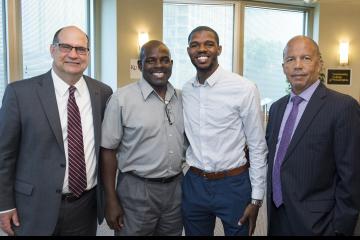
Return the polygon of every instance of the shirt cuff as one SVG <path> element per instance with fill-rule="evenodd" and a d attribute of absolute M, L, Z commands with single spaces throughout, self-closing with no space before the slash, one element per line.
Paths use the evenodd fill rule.
<path fill-rule="evenodd" d="M 13 209 L 2 211 L 0 211 L 0 214 L 2 214 L 10 212 L 16 209 L 17 208 L 13 208 Z"/>
<path fill-rule="evenodd" d="M 263 200 L 264 196 L 264 192 L 263 190 L 253 189 L 252 191 L 251 198 L 254 199 L 259 200 Z"/>

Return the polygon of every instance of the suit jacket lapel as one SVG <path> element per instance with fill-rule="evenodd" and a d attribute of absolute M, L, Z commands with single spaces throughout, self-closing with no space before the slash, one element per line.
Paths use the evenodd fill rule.
<path fill-rule="evenodd" d="M 272 136 L 273 140 L 272 142 L 274 143 L 272 147 L 273 148 L 268 150 L 270 150 L 269 154 L 271 154 L 269 157 L 271 163 L 271 167 L 274 161 L 276 152 L 276 148 L 278 141 L 279 133 L 282 120 L 287 104 L 289 100 L 289 96 L 282 98 L 277 109 L 275 109 L 274 117 L 275 115 L 276 117 L 276 119 L 274 119 L 274 125 L 273 129 L 274 129 L 272 133 L 269 133 L 274 136 Z"/>
<path fill-rule="evenodd" d="M 65 152 L 64 149 L 62 130 L 59 115 L 55 92 L 53 81 L 51 75 L 51 70 L 41 77 L 38 82 L 37 88 L 37 92 L 41 103 L 47 118 L 58 143 L 63 152 Z"/>
<path fill-rule="evenodd" d="M 322 84 L 320 84 L 310 99 L 310 100 L 301 118 L 292 138 L 289 146 L 286 153 L 284 161 L 285 162 L 301 139 L 306 131 L 308 130 L 309 126 L 315 117 L 319 112 L 319 110 L 323 105 L 325 103 L 326 91 L 326 87 Z"/>
<path fill-rule="evenodd" d="M 89 92 L 90 96 L 92 109 L 93 117 L 94 132 L 95 142 L 95 146 L 96 156 L 98 156 L 99 152 L 100 140 L 101 136 L 100 135 L 101 123 L 101 119 L 100 92 L 99 88 L 94 84 L 93 80 L 92 80 L 86 76 L 84 76 Z"/>

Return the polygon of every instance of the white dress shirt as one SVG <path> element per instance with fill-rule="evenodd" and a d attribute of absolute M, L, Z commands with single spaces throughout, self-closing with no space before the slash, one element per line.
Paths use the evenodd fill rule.
<path fill-rule="evenodd" d="M 216 172 L 233 169 L 246 164 L 244 149 L 246 142 L 249 148 L 250 160 L 250 167 L 249 171 L 252 188 L 252 199 L 263 199 L 265 189 L 267 148 L 261 110 L 259 93 L 254 83 L 247 80 L 237 74 L 226 71 L 219 66 L 217 70 L 201 85 L 195 77 L 185 84 L 183 88 L 183 98 L 185 131 L 190 144 L 186 154 L 186 160 L 189 165 L 196 167 L 208 172 Z"/>
<path fill-rule="evenodd" d="M 97 184 L 96 173 L 96 160 L 95 149 L 94 130 L 92 109 L 90 96 L 88 88 L 86 82 L 82 76 L 79 81 L 75 84 L 76 90 L 74 94 L 80 112 L 82 129 L 85 159 L 86 166 L 87 186 L 87 190 L 91 189 Z M 59 115 L 61 124 L 64 147 L 66 159 L 66 168 L 64 181 L 63 188 L 63 193 L 69 193 L 68 180 L 68 156 L 67 123 L 67 106 L 69 95 L 69 85 L 65 82 L 59 78 L 53 70 L 51 71 L 54 84 L 56 99 L 58 107 Z"/>

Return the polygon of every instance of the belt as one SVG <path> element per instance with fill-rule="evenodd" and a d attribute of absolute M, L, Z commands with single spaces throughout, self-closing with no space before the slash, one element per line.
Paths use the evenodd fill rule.
<path fill-rule="evenodd" d="M 237 168 L 232 169 L 223 171 L 221 172 L 206 172 L 202 170 L 192 166 L 188 169 L 192 172 L 209 180 L 216 180 L 225 178 L 227 176 L 234 176 L 238 175 L 242 173 L 250 167 L 249 163 L 247 162 L 246 164 Z"/>
<path fill-rule="evenodd" d="M 171 182 L 180 175 L 183 173 L 181 172 L 175 175 L 170 177 L 156 178 L 147 178 L 139 176 L 132 172 L 125 172 L 144 181 L 154 182 L 159 183 L 169 183 Z"/>
<path fill-rule="evenodd" d="M 78 197 L 76 196 L 72 193 L 68 193 L 62 194 L 62 201 L 71 202 L 73 202 L 77 200 L 86 195 L 96 189 L 95 188 L 95 187 L 91 189 L 83 192 L 81 196 Z"/>

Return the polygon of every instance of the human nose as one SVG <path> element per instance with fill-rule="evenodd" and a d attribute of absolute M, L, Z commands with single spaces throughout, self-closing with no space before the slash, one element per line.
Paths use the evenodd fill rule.
<path fill-rule="evenodd" d="M 163 64 L 164 66 L 164 62 L 160 59 L 156 61 L 156 65 L 162 66 Z"/>
<path fill-rule="evenodd" d="M 71 51 L 68 53 L 68 56 L 75 58 L 78 57 L 79 53 L 78 55 L 78 52 L 77 52 L 75 47 L 72 47 Z"/>
<path fill-rule="evenodd" d="M 295 61 L 295 68 L 303 68 L 303 61 L 301 59 L 297 58 Z"/>
<path fill-rule="evenodd" d="M 199 52 L 203 52 L 207 50 L 207 49 L 204 44 L 199 44 L 198 50 Z"/>

